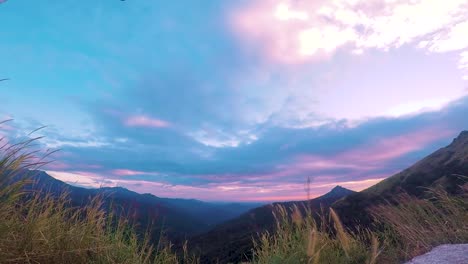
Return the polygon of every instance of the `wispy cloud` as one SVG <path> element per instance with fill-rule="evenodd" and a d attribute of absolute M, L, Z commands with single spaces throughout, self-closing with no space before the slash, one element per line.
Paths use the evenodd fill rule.
<path fill-rule="evenodd" d="M 169 127 L 170 123 L 159 119 L 153 118 L 143 115 L 137 115 L 135 116 L 131 116 L 125 119 L 124 123 L 126 126 L 133 127 L 141 127 L 158 128 L 162 128 Z"/>
<path fill-rule="evenodd" d="M 147 172 L 135 170 L 125 169 L 115 169 L 114 171 L 113 169 L 111 173 L 114 175 L 121 176 L 127 176 L 144 175 L 150 175 L 159 174 L 156 172 Z"/>
<path fill-rule="evenodd" d="M 427 127 L 429 128 L 419 129 L 409 133 L 387 138 L 380 138 L 374 141 L 372 140 L 365 144 L 367 146 L 360 147 L 344 153 L 337 156 L 338 160 L 342 160 L 355 163 L 354 164 L 378 165 L 382 166 L 385 163 L 408 154 L 415 151 L 418 151 L 435 141 L 449 137 L 459 132 L 447 129 L 442 129 L 435 127 Z"/>

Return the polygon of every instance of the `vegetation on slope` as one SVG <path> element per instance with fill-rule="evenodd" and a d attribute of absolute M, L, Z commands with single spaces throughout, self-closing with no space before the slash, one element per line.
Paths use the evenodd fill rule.
<path fill-rule="evenodd" d="M 296 206 L 291 210 L 281 206 L 276 208 L 277 224 L 276 232 L 270 233 L 264 233 L 255 243 L 253 264 L 280 263 L 373 263 L 398 263 L 428 251 L 435 246 L 450 243 L 468 243 L 468 183 L 459 187 L 459 195 L 451 195 L 441 188 L 428 190 L 428 198 L 421 199 L 407 194 L 402 194 L 390 202 L 374 206 L 370 210 L 376 224 L 368 229 L 358 227 L 346 228 L 342 223 L 336 212 L 331 208 L 327 218 L 323 213 L 318 222 L 310 210 L 304 216 Z"/>
<path fill-rule="evenodd" d="M 418 199 L 407 194 L 399 195 L 395 203 L 381 204 L 369 209 L 379 225 L 385 227 L 380 234 L 381 238 L 386 240 L 387 244 L 387 255 L 397 255 L 399 259 L 408 259 L 429 251 L 434 247 L 443 244 L 447 244 L 468 243 L 468 183 L 458 187 L 460 192 L 456 195 L 450 194 L 439 186 L 433 189 L 427 189 L 428 198 L 422 199 Z"/>

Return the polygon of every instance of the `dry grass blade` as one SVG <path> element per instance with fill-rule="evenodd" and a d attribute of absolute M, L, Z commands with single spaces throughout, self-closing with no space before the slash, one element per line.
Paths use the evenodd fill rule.
<path fill-rule="evenodd" d="M 433 247 L 441 244 L 450 243 L 468 243 L 468 196 L 465 188 L 466 184 L 460 187 L 461 195 L 456 196 L 450 195 L 445 191 L 441 189 L 429 189 L 430 199 L 418 199 L 405 194 L 400 195 L 396 200 L 396 205 L 390 203 L 373 207 L 371 211 L 375 218 L 381 223 L 387 227 L 390 233 L 397 237 L 399 246 L 401 246 L 400 253 L 402 258 L 407 259 L 428 251 Z"/>
<path fill-rule="evenodd" d="M 299 208 L 294 206 L 288 210 L 283 206 L 275 208 L 276 215 L 277 229 L 272 233 L 266 232 L 260 236 L 259 240 L 254 241 L 254 258 L 252 263 L 277 264 L 322 263 L 374 263 L 378 257 L 378 253 L 371 252 L 373 251 L 378 252 L 379 243 L 374 244 L 375 249 L 369 249 L 367 245 L 360 239 L 352 234 L 348 233 L 342 225 L 336 212 L 331 211 L 331 217 L 334 222 L 334 228 L 328 227 L 324 221 L 319 227 L 314 219 L 312 212 L 306 210 L 306 214 L 300 213 Z"/>

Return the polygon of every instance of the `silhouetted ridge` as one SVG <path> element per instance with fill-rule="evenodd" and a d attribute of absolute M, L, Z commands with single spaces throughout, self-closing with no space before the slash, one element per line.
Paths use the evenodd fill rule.
<path fill-rule="evenodd" d="M 353 193 L 354 193 L 354 191 L 347 189 L 341 186 L 337 185 L 329 192 L 318 198 L 324 199 L 337 198 L 342 198 Z"/>
<path fill-rule="evenodd" d="M 160 229 L 163 228 L 168 238 L 172 241 L 176 241 L 190 235 L 202 232 L 208 230 L 213 226 L 217 224 L 236 217 L 247 211 L 260 205 L 252 203 L 236 203 L 222 204 L 212 203 L 191 199 L 181 199 L 163 198 L 150 194 L 142 194 L 120 187 L 86 188 L 70 185 L 47 174 L 46 172 L 37 170 L 25 170 L 17 175 L 13 181 L 18 181 L 26 178 L 32 181 L 24 186 L 25 190 L 44 195 L 48 194 L 57 197 L 63 193 L 67 193 L 70 200 L 70 206 L 75 207 L 85 206 L 93 197 L 101 196 L 106 210 L 113 210 L 115 215 L 131 215 L 134 222 L 143 229 L 151 223 L 153 227 L 152 233 L 155 242 L 159 239 Z"/>
<path fill-rule="evenodd" d="M 427 188 L 442 188 L 450 194 L 457 194 L 460 190 L 459 186 L 467 183 L 468 169 L 468 131 L 462 131 L 449 145 L 438 150 L 417 162 L 410 167 L 396 174 L 361 192 L 347 196 L 346 198 L 338 201 L 332 206 L 342 218 L 344 225 L 352 226 L 358 223 L 362 225 L 370 224 L 372 220 L 367 211 L 370 207 L 392 200 L 400 194 L 405 193 L 420 198 L 428 197 Z"/>
<path fill-rule="evenodd" d="M 466 130 L 464 131 L 463 131 L 453 140 L 452 144 L 468 144 L 468 131 Z"/>

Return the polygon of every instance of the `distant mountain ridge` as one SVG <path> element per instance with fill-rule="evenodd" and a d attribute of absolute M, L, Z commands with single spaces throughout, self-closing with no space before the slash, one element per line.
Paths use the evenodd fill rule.
<path fill-rule="evenodd" d="M 169 239 L 177 240 L 181 238 L 208 230 L 210 227 L 238 216 L 250 209 L 257 207 L 262 204 L 250 203 L 211 203 L 193 199 L 167 198 L 163 198 L 150 194 L 140 194 L 121 187 L 106 187 L 94 189 L 83 188 L 67 184 L 49 175 L 43 171 L 31 171 L 27 172 L 33 183 L 26 186 L 27 189 L 47 193 L 58 196 L 66 190 L 73 206 L 81 206 L 89 202 L 90 198 L 100 195 L 103 197 L 105 203 L 121 209 L 124 214 L 132 216 L 135 223 L 143 227 L 153 222 L 155 228 L 154 233 L 159 233 L 161 227 L 164 229 Z"/>

